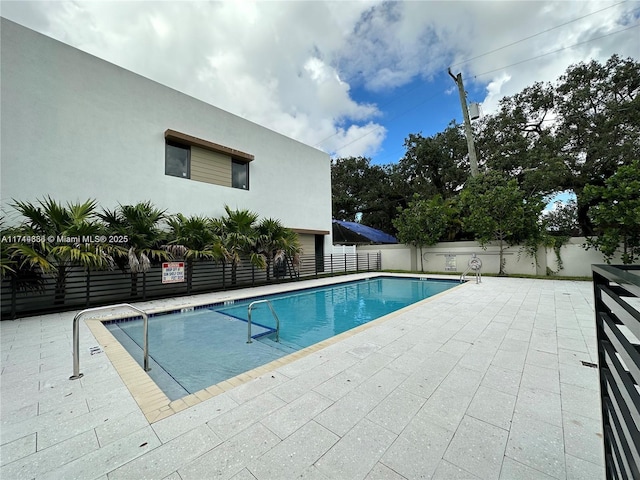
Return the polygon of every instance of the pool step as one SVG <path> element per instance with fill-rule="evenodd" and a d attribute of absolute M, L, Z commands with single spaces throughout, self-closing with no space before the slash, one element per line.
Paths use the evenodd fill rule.
<path fill-rule="evenodd" d="M 294 348 L 282 342 L 275 342 L 272 338 L 266 337 L 261 337 L 254 339 L 260 342 L 271 347 L 287 353 L 293 353 L 299 351 L 299 347 Z"/>

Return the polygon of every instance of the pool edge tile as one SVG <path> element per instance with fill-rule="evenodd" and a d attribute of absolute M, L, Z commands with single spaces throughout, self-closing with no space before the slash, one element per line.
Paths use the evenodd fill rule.
<path fill-rule="evenodd" d="M 105 326 L 104 322 L 113 321 L 113 316 L 86 319 L 85 322 L 98 342 L 106 353 L 111 363 L 150 424 L 154 423 L 253 380 L 291 363 L 358 334 L 437 298 L 470 284 L 472 282 L 465 282 L 379 318 L 280 358 L 181 398 L 171 401 L 144 370 L 117 340 Z M 168 310 L 164 309 L 156 309 L 153 314 L 163 314 Z"/>

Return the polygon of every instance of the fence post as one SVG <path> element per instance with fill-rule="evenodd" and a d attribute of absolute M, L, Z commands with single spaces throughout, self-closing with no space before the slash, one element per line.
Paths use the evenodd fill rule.
<path fill-rule="evenodd" d="M 348 269 L 347 271 L 347 255 L 349 254 L 345 253 L 343 254 L 344 256 L 344 273 L 347 273 Z"/>
<path fill-rule="evenodd" d="M 185 262 L 186 271 L 187 275 L 187 294 L 189 295 L 191 294 L 192 286 L 192 278 L 194 263 L 192 259 L 191 261 L 187 262 Z"/>
<path fill-rule="evenodd" d="M 222 268 L 222 285 L 223 291 L 226 287 L 226 262 L 223 261 Z"/>
<path fill-rule="evenodd" d="M 330 254 L 331 268 L 331 274 L 332 276 L 334 272 L 333 271 L 333 253 Z"/>
<path fill-rule="evenodd" d="M 17 314 L 16 310 L 17 290 L 17 281 L 16 277 L 12 275 L 11 278 L 11 318 L 15 320 Z"/>
<path fill-rule="evenodd" d="M 86 276 L 86 295 L 85 306 L 89 308 L 90 302 L 90 289 L 91 277 L 90 273 L 91 273 L 90 269 L 87 269 Z"/>
<path fill-rule="evenodd" d="M 146 272 L 143 272 L 142 278 L 143 280 L 143 300 L 146 300 Z"/>

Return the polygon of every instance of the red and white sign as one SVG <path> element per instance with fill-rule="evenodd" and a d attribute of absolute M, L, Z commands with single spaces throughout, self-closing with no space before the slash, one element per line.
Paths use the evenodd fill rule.
<path fill-rule="evenodd" d="M 164 262 L 162 265 L 162 283 L 179 283 L 185 281 L 184 274 L 184 262 Z"/>

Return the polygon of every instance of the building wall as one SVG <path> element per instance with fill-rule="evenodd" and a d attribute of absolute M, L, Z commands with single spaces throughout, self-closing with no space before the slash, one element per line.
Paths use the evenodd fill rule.
<path fill-rule="evenodd" d="M 1 182 L 0 189 L 2 213 L 7 224 L 15 220 L 15 214 L 8 206 L 13 200 L 34 201 L 48 195 L 59 201 L 85 201 L 91 197 L 107 208 L 149 200 L 170 213 L 222 216 L 225 207 L 253 210 L 262 217 L 278 218 L 286 227 L 327 232 L 325 247 L 331 247 L 331 199 L 330 158 L 325 153 L 114 65 L 2 18 L 1 29 Z M 165 133 L 167 128 L 255 156 L 250 165 L 250 188 L 246 190 L 165 175 Z"/>
<path fill-rule="evenodd" d="M 537 260 L 527 255 L 516 246 L 505 249 L 505 271 L 510 274 L 547 275 L 547 267 L 557 275 L 564 276 L 591 277 L 591 264 L 602 264 L 606 263 L 601 253 L 592 249 L 587 251 L 582 246 L 587 239 L 580 237 L 570 238 L 568 243 L 561 248 L 562 269 L 558 269 L 555 253 L 553 249 L 540 248 L 537 253 Z M 422 249 L 423 269 L 429 272 L 463 272 L 467 267 L 469 260 L 474 252 L 482 261 L 482 272 L 498 274 L 499 270 L 499 247 L 489 245 L 485 250 L 476 242 L 443 242 Z M 357 252 L 382 251 L 382 269 L 393 270 L 421 271 L 420 252 L 414 247 L 406 245 L 369 245 L 357 247 Z M 622 264 L 620 258 L 613 258 L 612 263 Z"/>

